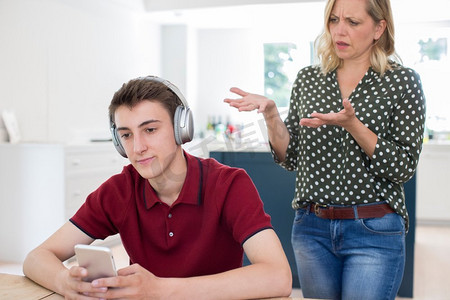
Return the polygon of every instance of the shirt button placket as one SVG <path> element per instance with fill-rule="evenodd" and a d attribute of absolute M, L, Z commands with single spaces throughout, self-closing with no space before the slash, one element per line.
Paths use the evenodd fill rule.
<path fill-rule="evenodd" d="M 173 237 L 174 235 L 173 231 L 169 231 L 168 235 L 170 236 L 168 237 Z M 172 219 L 172 215 L 173 217 L 172 213 L 169 213 L 167 216 L 169 220 Z M 169 223 L 168 225 L 169 225 L 168 227 L 170 228 L 171 227 Z"/>

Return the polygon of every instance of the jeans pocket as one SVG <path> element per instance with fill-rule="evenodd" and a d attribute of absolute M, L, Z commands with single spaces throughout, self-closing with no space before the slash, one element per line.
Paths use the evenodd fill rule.
<path fill-rule="evenodd" d="M 296 210 L 294 220 L 294 224 L 296 224 L 301 223 L 301 222 L 303 218 L 306 214 L 306 209 L 301 208 Z"/>
<path fill-rule="evenodd" d="M 396 213 L 390 213 L 380 218 L 375 218 L 359 219 L 363 227 L 370 232 L 373 233 L 388 235 L 392 235 L 405 234 L 405 221 L 401 216 Z"/>

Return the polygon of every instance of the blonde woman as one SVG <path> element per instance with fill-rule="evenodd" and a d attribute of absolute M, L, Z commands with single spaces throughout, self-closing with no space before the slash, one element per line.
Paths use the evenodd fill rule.
<path fill-rule="evenodd" d="M 264 115 L 270 143 L 275 161 L 285 168 L 297 171 L 295 197 L 291 203 L 296 212 L 292 234 L 292 244 L 295 253 L 302 292 L 306 298 L 343 299 L 394 299 L 402 281 L 405 259 L 405 235 L 408 229 L 408 216 L 402 184 L 411 178 L 415 172 L 421 150 L 425 119 L 425 101 L 419 76 L 415 71 L 401 65 L 395 52 L 394 41 L 394 24 L 389 0 L 330 0 L 326 2 L 324 30 L 315 42 L 320 64 L 301 69 L 293 86 L 288 117 L 282 121 L 274 101 L 263 96 L 249 93 L 237 88 L 230 89 L 242 98 L 224 100 L 241 111 L 256 110 Z"/>

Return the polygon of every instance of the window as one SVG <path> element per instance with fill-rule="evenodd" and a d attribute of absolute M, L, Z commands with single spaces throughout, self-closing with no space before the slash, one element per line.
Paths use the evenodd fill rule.
<path fill-rule="evenodd" d="M 292 75 L 293 53 L 297 48 L 294 43 L 264 43 L 264 90 L 265 96 L 275 101 L 278 107 L 288 107 L 289 103 L 292 84 L 295 79 L 295 73 Z"/>
<path fill-rule="evenodd" d="M 448 59 L 448 40 L 450 37 L 450 30 L 447 30 L 447 34 L 441 31 L 436 38 L 436 30 L 429 30 L 430 33 L 419 39 L 416 43 L 416 60 L 412 63 L 411 67 L 415 69 L 421 77 L 422 82 L 427 104 L 427 115 L 426 126 L 427 130 L 426 134 L 431 138 L 442 139 L 447 139 L 450 131 L 450 98 L 447 85 L 450 79 L 450 65 Z"/>

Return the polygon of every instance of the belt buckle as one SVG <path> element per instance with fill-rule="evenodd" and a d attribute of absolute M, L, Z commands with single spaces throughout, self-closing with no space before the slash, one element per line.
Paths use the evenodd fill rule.
<path fill-rule="evenodd" d="M 318 203 L 314 204 L 314 212 L 316 216 L 319 216 L 320 212 L 321 207 L 322 208 L 326 208 L 328 206 L 323 204 L 316 204 Z"/>

